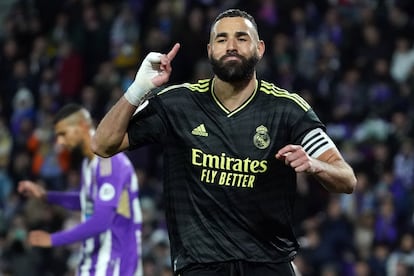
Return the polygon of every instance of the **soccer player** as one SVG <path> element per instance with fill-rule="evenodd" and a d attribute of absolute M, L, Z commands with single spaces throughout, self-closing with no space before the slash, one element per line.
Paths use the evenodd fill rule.
<path fill-rule="evenodd" d="M 264 54 L 265 44 L 259 37 L 255 20 L 244 11 L 232 9 L 219 14 L 212 25 L 207 50 L 214 74 L 213 78 L 178 85 L 164 86 L 172 71 L 171 62 L 178 52 L 180 45 L 176 43 L 168 54 L 149 53 L 143 61 L 131 86 L 100 122 L 92 141 L 93 150 L 100 156 L 110 156 L 124 150 L 131 150 L 149 143 L 161 143 L 164 149 L 164 193 L 174 275 L 226 276 L 231 275 L 295 275 L 291 262 L 300 248 L 291 225 L 296 191 L 296 173 L 306 173 L 315 177 L 328 191 L 338 193 L 352 193 L 356 185 L 356 179 L 354 173 L 325 131 L 325 127 L 306 101 L 300 97 L 264 80 L 257 79 L 255 67 Z"/>
<path fill-rule="evenodd" d="M 28 238 L 29 244 L 33 246 L 46 247 L 51 247 L 64 245 L 82 241 L 81 258 L 78 269 L 77 274 L 86 276 L 105 275 L 138 276 L 142 275 L 141 256 L 141 212 L 138 195 L 138 180 L 133 166 L 125 154 L 121 153 L 108 158 L 102 158 L 95 155 L 91 148 L 91 139 L 94 129 L 90 114 L 86 109 L 76 104 L 67 104 L 55 115 L 55 132 L 57 143 L 73 151 L 80 151 L 84 157 L 81 169 L 81 185 L 79 192 L 59 192 L 47 191 L 39 185 L 27 180 L 19 182 L 18 191 L 23 194 L 33 198 L 44 199 L 53 204 L 58 204 L 71 210 L 81 210 L 82 223 L 68 230 L 50 234 L 40 230 L 30 231 Z"/>

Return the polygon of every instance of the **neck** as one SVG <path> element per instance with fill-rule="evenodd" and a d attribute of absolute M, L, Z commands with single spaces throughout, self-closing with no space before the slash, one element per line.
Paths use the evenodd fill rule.
<path fill-rule="evenodd" d="M 231 83 L 223 81 L 216 77 L 214 79 L 213 90 L 215 95 L 220 101 L 229 111 L 233 111 L 243 104 L 254 92 L 256 88 L 256 80 L 255 76 L 250 79 L 245 81 L 235 83 Z"/>

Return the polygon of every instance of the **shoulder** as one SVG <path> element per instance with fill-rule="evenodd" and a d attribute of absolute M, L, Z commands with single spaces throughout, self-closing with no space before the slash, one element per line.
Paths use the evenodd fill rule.
<path fill-rule="evenodd" d="M 173 94 L 177 93 L 188 92 L 192 92 L 199 93 L 208 92 L 210 88 L 211 79 L 203 79 L 192 83 L 188 82 L 180 84 L 172 85 L 158 89 L 156 92 L 157 97 L 158 96 L 164 96 Z"/>
<path fill-rule="evenodd" d="M 133 171 L 133 166 L 129 158 L 128 157 L 123 151 L 108 158 L 98 157 L 98 174 L 102 176 L 108 176 L 115 173 L 115 174 L 120 172 Z"/>
<path fill-rule="evenodd" d="M 271 98 L 279 100 L 281 99 L 292 104 L 297 106 L 305 111 L 305 112 L 311 109 L 311 107 L 301 96 L 296 93 L 289 92 L 288 90 L 278 87 L 274 84 L 266 81 L 264 80 L 260 80 L 259 91 L 262 94 L 268 95 Z"/>

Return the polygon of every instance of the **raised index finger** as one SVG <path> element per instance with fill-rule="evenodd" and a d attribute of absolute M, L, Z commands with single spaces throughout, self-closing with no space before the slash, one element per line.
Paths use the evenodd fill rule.
<path fill-rule="evenodd" d="M 177 54 L 180 47 L 180 44 L 178 43 L 176 43 L 167 55 L 168 59 L 171 61 L 176 55 Z"/>

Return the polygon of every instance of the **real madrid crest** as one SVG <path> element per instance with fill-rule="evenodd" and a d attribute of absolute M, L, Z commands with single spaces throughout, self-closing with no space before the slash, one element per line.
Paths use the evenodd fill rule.
<path fill-rule="evenodd" d="M 270 137 L 268 133 L 268 129 L 265 126 L 261 125 L 260 126 L 256 128 L 256 133 L 253 138 L 253 142 L 255 146 L 259 149 L 264 149 L 268 147 L 270 143 Z"/>

